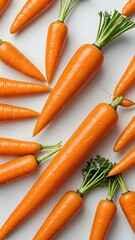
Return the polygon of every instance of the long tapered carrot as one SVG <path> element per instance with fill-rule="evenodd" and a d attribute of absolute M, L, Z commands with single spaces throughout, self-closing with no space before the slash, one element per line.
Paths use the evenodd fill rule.
<path fill-rule="evenodd" d="M 135 139 L 135 116 L 134 116 L 126 127 L 121 134 L 117 140 L 114 146 L 113 150 L 116 152 L 120 151 L 121 150 L 126 146 L 134 139 Z"/>
<path fill-rule="evenodd" d="M 13 45 L 9 42 L 0 40 L 0 60 L 3 62 L 7 65 L 20 72 L 30 77 L 41 81 L 45 81 L 45 79 L 43 75 L 42 74 L 32 62 L 27 58 Z"/>
<path fill-rule="evenodd" d="M 125 171 L 130 168 L 134 166 L 135 166 L 135 148 L 134 148 L 129 152 L 128 153 L 128 154 L 121 159 L 111 170 L 108 175 L 108 176 L 112 176 L 123 172 L 124 171 Z"/>
<path fill-rule="evenodd" d="M 23 28 L 28 24 L 31 22 L 37 17 L 50 6 L 56 1 L 54 0 L 36 0 L 30 1 L 32 0 L 27 0 L 26 2 L 16 17 L 10 29 L 10 33 L 12 34 L 17 32 L 21 30 Z"/>
<path fill-rule="evenodd" d="M 12 0 L 1 0 L 0 3 L 0 17 L 2 14 L 3 13 L 10 2 Z"/>
<path fill-rule="evenodd" d="M 51 88 L 48 86 L 43 85 L 34 83 L 18 81 L 8 79 L 4 78 L 0 78 L 0 97 L 4 97 L 2 98 L 8 97 L 12 97 L 27 96 L 32 95 L 45 93 L 51 91 Z"/>
<path fill-rule="evenodd" d="M 117 106 L 124 98 L 120 97 L 110 105 L 103 103 L 97 105 L 82 123 L 65 144 L 60 151 L 55 157 L 45 170 L 20 203 L 16 208 L 0 230 L 0 238 L 4 237 L 12 231 L 20 224 L 30 215 L 41 205 L 66 181 L 85 160 L 89 155 L 103 139 L 112 129 L 116 124 L 118 120 L 118 115 L 116 111 Z"/>
<path fill-rule="evenodd" d="M 0 121 L 1 121 L 18 120 L 31 118 L 35 118 L 35 117 L 39 116 L 39 113 L 31 109 L 21 107 L 5 104 L 0 104 Z"/>
<path fill-rule="evenodd" d="M 116 87 L 114 91 L 114 96 L 116 97 L 120 95 L 123 95 L 127 90 L 129 88 L 134 84 L 135 84 L 135 57 L 134 55 L 128 66 L 126 70 L 122 76 Z"/>
<path fill-rule="evenodd" d="M 125 16 L 128 16 L 134 13 L 135 13 L 135 0 L 129 0 L 126 4 L 122 10 L 122 14 Z"/>
<path fill-rule="evenodd" d="M 46 74 L 47 80 L 49 83 L 51 82 L 57 67 L 61 57 L 62 53 L 64 49 L 67 38 L 68 32 L 68 28 L 66 24 L 65 25 L 65 20 L 68 15 L 71 11 L 77 4 L 80 1 L 78 0 L 61 0 L 60 3 L 60 7 L 59 16 L 57 21 L 51 23 L 48 29 L 46 45 Z"/>
<path fill-rule="evenodd" d="M 135 23 L 128 19 L 123 17 L 116 9 L 112 15 L 107 12 L 104 13 L 100 12 L 100 20 L 99 27 L 96 40 L 94 44 L 85 44 L 78 49 L 71 59 L 61 75 L 52 91 L 47 100 L 45 104 L 37 121 L 33 134 L 34 137 L 37 134 L 53 120 L 65 107 L 73 98 L 88 82 L 97 72 L 101 67 L 103 63 L 104 57 L 101 51 L 102 47 L 103 47 L 119 35 L 131 28 L 135 27 Z"/>

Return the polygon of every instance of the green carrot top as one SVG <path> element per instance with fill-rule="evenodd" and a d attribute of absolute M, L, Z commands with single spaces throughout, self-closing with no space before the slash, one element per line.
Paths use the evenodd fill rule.
<path fill-rule="evenodd" d="M 113 201 L 113 198 L 119 185 L 118 181 L 117 176 L 113 176 L 115 177 L 109 177 L 108 182 L 108 189 L 107 198 L 106 199 L 110 201 Z"/>
<path fill-rule="evenodd" d="M 80 0 L 60 0 L 60 9 L 59 14 L 58 21 L 64 22 L 66 18 L 74 7 L 75 7 Z"/>

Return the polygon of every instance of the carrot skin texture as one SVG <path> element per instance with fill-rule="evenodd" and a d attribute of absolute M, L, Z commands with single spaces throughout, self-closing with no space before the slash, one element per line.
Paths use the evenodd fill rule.
<path fill-rule="evenodd" d="M 116 124 L 118 120 L 118 115 L 116 111 L 109 105 L 105 103 L 101 103 L 95 107 L 69 139 L 62 148 L 59 152 L 54 158 L 45 170 L 29 191 L 24 198 L 13 212 L 0 230 L 0 236 L 1 238 L 6 236 L 38 208 L 42 204 L 71 176 L 75 171 L 86 159 L 89 155 L 95 148 L 112 129 Z"/>
<path fill-rule="evenodd" d="M 51 23 L 48 29 L 47 39 L 46 44 L 46 75 L 48 83 L 51 83 L 53 77 L 58 64 L 64 48 L 67 38 L 68 33 L 68 29 L 66 25 L 63 23 L 59 21 L 57 21 L 52 23 Z"/>
<path fill-rule="evenodd" d="M 2 14 L 3 13 L 10 2 L 12 0 L 1 0 L 0 3 L 0 17 Z"/>
<path fill-rule="evenodd" d="M 26 82 L 17 81 L 4 78 L 0 78 L 0 97 L 12 97 L 27 96 L 37 94 L 39 94 L 51 91 L 51 88 L 47 86 L 39 84 L 34 83 Z"/>
<path fill-rule="evenodd" d="M 135 105 L 135 102 L 129 99 L 125 99 L 121 102 L 120 106 L 125 107 L 130 107 Z"/>
<path fill-rule="evenodd" d="M 135 192 L 129 191 L 131 192 L 128 192 L 124 194 L 119 198 L 119 202 L 122 209 L 129 223 L 131 228 L 132 228 L 132 229 L 135 234 Z"/>
<path fill-rule="evenodd" d="M 13 34 L 19 31 L 28 24 L 41 14 L 44 11 L 52 4 L 56 1 L 54 0 L 27 0 L 26 2 L 16 17 L 13 23 L 12 24 L 10 29 L 10 33 Z"/>
<path fill-rule="evenodd" d="M 45 79 L 43 75 L 42 74 L 32 62 L 27 58 L 13 45 L 9 42 L 5 41 L 0 44 L 0 60 L 7 65 L 20 72 L 23 74 L 35 79 L 42 81 L 45 81 Z"/>
<path fill-rule="evenodd" d="M 134 139 L 135 139 L 135 115 L 123 131 L 116 142 L 113 149 L 115 153 L 116 152 L 117 152 L 121 150 L 126 146 Z"/>
<path fill-rule="evenodd" d="M 34 131 L 33 136 L 37 134 L 53 120 L 64 108 L 73 98 L 87 83 L 96 73 L 100 68 L 103 62 L 104 58 L 102 53 L 98 48 L 94 46 L 89 44 L 85 44 L 79 48 L 73 56 L 63 72 L 60 77 L 48 98 L 45 104 L 37 121 Z"/>
<path fill-rule="evenodd" d="M 125 16 L 128 16 L 134 13 L 135 11 L 135 0 L 129 0 L 122 10 L 122 14 Z"/>
<path fill-rule="evenodd" d="M 127 170 L 133 166 L 135 166 L 135 148 L 133 148 L 130 152 L 119 161 L 111 170 L 108 175 L 108 176 L 112 176 L 123 172 L 126 170 Z"/>
<path fill-rule="evenodd" d="M 108 232 L 110 225 L 111 225 L 116 213 L 117 208 L 115 204 L 113 202 L 106 200 L 101 200 L 98 205 L 96 211 L 92 227 L 90 235 L 89 240 L 104 240 Z"/>
<path fill-rule="evenodd" d="M 69 191 L 63 196 L 52 211 L 47 218 L 34 237 L 33 240 L 47 240 L 54 239 L 54 238 L 72 219 L 82 208 L 83 206 L 83 198 L 79 196 L 79 194 L 74 191 Z"/>

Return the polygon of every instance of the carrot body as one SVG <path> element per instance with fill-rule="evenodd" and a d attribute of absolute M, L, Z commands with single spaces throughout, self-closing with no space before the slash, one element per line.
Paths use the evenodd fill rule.
<path fill-rule="evenodd" d="M 73 56 L 60 77 L 48 98 L 44 106 L 36 124 L 33 135 L 37 134 L 58 115 L 71 100 L 81 89 L 96 73 L 100 68 L 103 62 L 103 55 L 101 51 L 96 47 L 92 45 L 88 44 L 84 44 L 86 45 L 81 46 Z"/>
<path fill-rule="evenodd" d="M 129 191 L 131 192 L 128 192 L 122 195 L 119 199 L 120 205 L 130 225 L 134 233 L 135 233 L 135 192 Z"/>
<path fill-rule="evenodd" d="M 23 7 L 18 14 L 15 19 L 11 26 L 10 33 L 12 34 L 17 32 L 24 27 L 29 23 L 32 21 L 44 11 L 56 0 L 36 0 L 30 1 L 32 0 L 27 0 Z"/>
<path fill-rule="evenodd" d="M 26 108 L 10 105 L 4 104 L 0 104 L 0 121 L 17 120 L 23 119 L 34 118 L 38 116 L 39 114 L 39 113 L 33 110 Z"/>
<path fill-rule="evenodd" d="M 58 64 L 64 48 L 67 38 L 68 30 L 67 26 L 63 23 L 59 21 L 51 23 L 48 30 L 46 48 L 46 72 L 47 80 L 49 83 L 51 82 L 55 72 L 56 68 Z"/>
<path fill-rule="evenodd" d="M 19 81 L 11 80 L 3 78 L 0 78 L 0 97 L 12 97 L 27 96 L 37 94 L 46 93 L 44 92 L 48 92 L 52 89 L 49 87 L 44 85 L 32 83 L 27 82 L 23 82 Z"/>
<path fill-rule="evenodd" d="M 0 3 L 0 17 L 10 2 L 12 0 L 1 0 Z"/>
<path fill-rule="evenodd" d="M 102 104 L 97 105 L 93 110 L 82 123 L 79 127 L 73 134 L 45 170 L 21 202 L 13 212 L 0 230 L 0 237 L 3 238 L 7 235 L 13 230 L 31 214 L 61 186 L 74 172 L 85 160 L 88 156 L 102 140 L 111 130 L 116 124 L 118 119 L 118 115 L 114 108 L 109 105 L 105 103 L 100 103 Z"/>
<path fill-rule="evenodd" d="M 129 0 L 122 10 L 122 14 L 125 16 L 131 15 L 131 14 L 135 12 L 135 0 Z"/>
<path fill-rule="evenodd" d="M 121 134 L 116 142 L 113 150 L 116 152 L 120 151 L 122 149 L 134 139 L 135 139 L 135 115 L 132 119 Z"/>
<path fill-rule="evenodd" d="M 0 43 L 0 60 L 9 66 L 26 75 L 30 77 L 41 81 L 45 81 L 45 79 L 41 72 L 37 69 L 35 65 L 19 51 L 15 46 L 8 42 L 4 41 L 5 42 Z"/>
<path fill-rule="evenodd" d="M 130 88 L 134 83 L 135 85 L 135 57 L 134 55 L 128 66 L 126 70 L 118 83 L 114 91 L 114 96 L 116 97 L 124 94 L 128 88 Z"/>
<path fill-rule="evenodd" d="M 54 239 L 54 238 L 71 220 L 82 208 L 83 206 L 83 199 L 79 194 L 74 191 L 69 191 L 63 196 L 49 215 L 43 224 L 34 237 L 33 240 L 47 240 Z"/>
<path fill-rule="evenodd" d="M 106 236 L 110 226 L 111 225 L 117 210 L 116 205 L 112 202 L 108 200 L 101 200 L 98 205 L 97 208 L 94 219 L 90 235 L 89 240 L 104 240 Z"/>
<path fill-rule="evenodd" d="M 127 99 L 123 98 L 125 99 L 121 102 L 120 106 L 125 107 L 130 107 L 135 105 L 135 102 L 129 99 Z"/>
<path fill-rule="evenodd" d="M 108 176 L 112 176 L 120 173 L 132 167 L 133 166 L 135 166 L 135 148 L 133 148 L 129 153 L 120 160 L 121 161 L 117 163 L 111 170 L 108 175 Z"/>

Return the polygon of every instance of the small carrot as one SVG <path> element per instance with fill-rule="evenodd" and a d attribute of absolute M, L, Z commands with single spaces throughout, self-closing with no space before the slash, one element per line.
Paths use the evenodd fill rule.
<path fill-rule="evenodd" d="M 128 154 L 121 159 L 111 170 L 108 175 L 109 176 L 111 176 L 121 173 L 126 170 L 134 166 L 135 166 L 135 148 L 134 148 L 129 152 L 128 153 Z"/>
<path fill-rule="evenodd" d="M 9 42 L 0 40 L 0 60 L 7 65 L 20 72 L 30 77 L 41 81 L 45 81 L 45 79 L 43 75 L 42 74 L 32 62 L 27 58 L 13 45 Z"/>
<path fill-rule="evenodd" d="M 17 32 L 21 30 L 23 28 L 28 24 L 31 22 L 43 12 L 56 1 L 54 0 L 38 0 L 30 1 L 32 0 L 27 0 L 26 2 L 16 17 L 10 29 L 10 33 L 12 34 Z"/>
<path fill-rule="evenodd" d="M 67 38 L 68 32 L 68 28 L 66 24 L 64 22 L 66 18 L 71 11 L 77 4 L 80 1 L 78 0 L 61 0 L 60 3 L 60 7 L 58 20 L 54 22 L 51 23 L 48 29 L 46 47 L 46 72 L 47 80 L 49 83 L 51 82 L 57 67 L 60 60 L 60 58 L 64 49 Z"/>
<path fill-rule="evenodd" d="M 0 138 L 0 155 L 2 156 L 6 155 L 5 156 L 11 155 L 12 156 L 21 156 L 32 154 L 34 154 L 40 151 L 40 150 L 58 148 L 61 143 L 60 141 L 58 144 L 52 145 L 43 145 L 39 143 L 35 142 L 26 141 L 14 139 L 8 138 Z"/>
<path fill-rule="evenodd" d="M 122 97 L 118 97 L 111 105 L 104 103 L 98 104 L 86 118 L 61 149 L 42 174 L 29 191 L 24 198 L 12 213 L 9 217 L 6 222 L 0 230 L 0 238 L 5 237 L 19 225 L 26 220 L 27 217 L 29 216 L 40 206 L 61 186 L 75 171 L 85 160 L 89 155 L 104 138 L 112 129 L 116 124 L 118 119 L 118 115 L 116 111 L 117 107 L 123 99 Z"/>
<path fill-rule="evenodd" d="M 0 3 L 0 17 L 2 14 L 3 13 L 10 2 L 12 0 L 1 0 Z"/>
<path fill-rule="evenodd" d="M 119 35 L 128 30 L 135 27 L 135 23 L 129 19 L 122 16 L 119 12 L 115 10 L 112 16 L 109 12 L 102 13 L 102 12 L 99 13 L 100 19 L 99 27 L 95 43 L 91 45 L 92 44 L 85 44 L 80 47 L 73 56 L 64 70 L 48 98 L 46 102 L 36 123 L 35 130 L 34 128 L 33 137 L 37 134 L 53 120 L 64 108 L 73 98 L 88 82 L 97 72 L 102 66 L 104 60 L 104 56 L 101 50 L 104 46 L 110 42 Z"/>
<path fill-rule="evenodd" d="M 108 183 L 108 181 L 106 177 L 109 169 L 112 168 L 112 163 L 108 160 L 99 156 L 98 156 L 94 159 L 90 159 L 86 166 L 82 171 L 83 177 L 83 181 L 81 187 L 76 191 L 70 191 L 65 194 L 60 200 L 56 206 L 52 211 L 38 231 L 34 237 L 33 240 L 47 240 L 54 239 L 54 238 L 72 219 L 79 211 L 83 208 L 84 202 L 83 196 L 95 188 L 100 187 L 106 186 Z"/>
<path fill-rule="evenodd" d="M 101 200 L 98 205 L 96 211 L 90 235 L 89 240 L 102 240 L 106 239 L 106 236 L 112 223 L 116 213 L 117 209 L 116 205 L 113 201 L 113 198 L 118 187 L 118 181 L 116 177 L 112 178 L 109 178 L 108 183 L 108 192 L 106 200 Z"/>
<path fill-rule="evenodd" d="M 117 178 L 122 190 L 122 195 L 119 199 L 119 202 L 122 209 L 126 217 L 128 222 L 129 222 L 130 226 L 134 233 L 135 233 L 135 193 L 134 191 L 130 191 L 128 190 L 124 181 L 122 177 L 123 176 L 118 175 Z"/>
<path fill-rule="evenodd" d="M 135 139 L 135 116 L 134 116 L 126 127 L 121 134 L 117 140 L 114 146 L 113 151 L 116 152 L 120 151 L 121 150 L 134 139 Z"/>
<path fill-rule="evenodd" d="M 24 119 L 33 118 L 37 117 L 39 114 L 39 113 L 33 110 L 26 108 L 16 106 L 5 104 L 0 104 L 0 121 L 18 120 Z"/>
<path fill-rule="evenodd" d="M 120 106 L 125 107 L 131 107 L 135 105 L 135 102 L 132 100 L 124 98 L 120 105 Z"/>
<path fill-rule="evenodd" d="M 126 70 L 119 81 L 114 91 L 114 96 L 116 97 L 120 95 L 123 95 L 126 91 L 128 89 L 133 85 L 135 84 L 135 57 L 134 55 L 128 66 Z"/>
<path fill-rule="evenodd" d="M 125 16 L 131 15 L 131 14 L 135 13 L 135 0 L 129 0 L 126 4 L 122 10 L 122 14 Z"/>
<path fill-rule="evenodd" d="M 39 94 L 51 91 L 51 88 L 47 86 L 39 84 L 26 82 L 17 81 L 4 78 L 0 78 L 0 97 L 12 97 L 27 96 L 37 94 Z"/>

